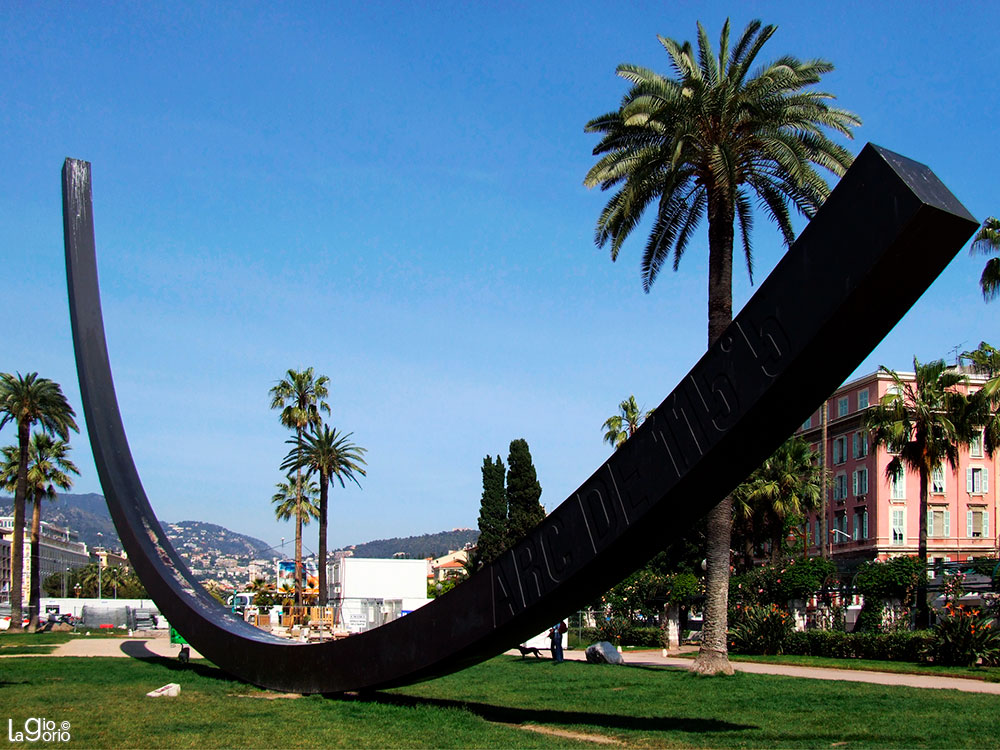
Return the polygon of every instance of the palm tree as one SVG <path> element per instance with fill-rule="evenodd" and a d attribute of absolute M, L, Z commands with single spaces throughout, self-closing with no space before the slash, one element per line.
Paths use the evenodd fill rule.
<path fill-rule="evenodd" d="M 41 505 L 43 499 L 57 500 L 56 488 L 67 490 L 74 484 L 69 474 L 79 474 L 79 469 L 67 458 L 70 448 L 66 440 L 54 439 L 44 432 L 34 432 L 29 446 L 28 491 L 33 503 L 30 549 L 29 602 L 30 631 L 34 632 L 38 626 L 41 592 L 40 524 L 41 520 Z M 19 465 L 19 450 L 17 446 L 7 446 L 2 449 L 3 463 L 0 467 L 0 485 L 8 492 L 15 491 Z"/>
<path fill-rule="evenodd" d="M 361 486 L 357 475 L 366 476 L 364 455 L 367 450 L 350 442 L 351 433 L 344 435 L 326 425 L 314 426 L 312 431 L 304 435 L 301 443 L 293 439 L 285 441 L 294 445 L 281 466 L 282 470 L 305 469 L 309 476 L 315 473 L 319 479 L 319 536 L 318 571 L 319 605 L 324 607 L 327 601 L 326 578 L 328 504 L 328 489 L 331 478 L 338 480 L 343 488 L 347 480 Z"/>
<path fill-rule="evenodd" d="M 309 524 L 310 519 L 319 518 L 319 509 L 315 500 L 318 489 L 315 482 L 300 475 L 288 475 L 287 481 L 276 483 L 276 493 L 271 497 L 276 519 L 286 521 L 295 518 L 296 530 L 295 557 L 295 576 L 294 589 L 297 605 L 301 605 L 302 595 L 302 527 Z"/>
<path fill-rule="evenodd" d="M 777 560 L 790 525 L 801 521 L 804 514 L 817 508 L 821 498 L 820 481 L 823 470 L 818 465 L 819 454 L 811 449 L 805 441 L 798 437 L 792 437 L 780 446 L 733 494 L 736 516 L 752 532 L 762 532 L 771 545 L 772 560 Z M 754 538 L 751 532 L 747 539 Z"/>
<path fill-rule="evenodd" d="M 1000 350 L 985 342 L 981 342 L 976 350 L 963 352 L 960 356 L 961 361 L 966 362 L 973 367 L 976 372 L 987 376 L 992 379 L 1000 374 Z"/>
<path fill-rule="evenodd" d="M 1000 350 L 985 342 L 981 342 L 975 351 L 961 353 L 961 359 L 970 363 L 976 372 L 988 377 L 982 388 L 972 395 L 971 399 L 975 413 L 974 421 L 984 426 L 984 446 L 989 456 L 994 456 L 1000 449 Z"/>
<path fill-rule="evenodd" d="M 968 399 L 959 389 L 967 380 L 960 372 L 948 368 L 942 359 L 921 365 L 914 357 L 915 380 L 904 379 L 897 373 L 884 367 L 879 369 L 892 379 L 893 386 L 877 405 L 865 413 L 865 428 L 869 431 L 873 446 L 884 446 L 893 456 L 886 468 L 887 479 L 891 481 L 908 469 L 916 471 L 919 477 L 919 524 L 918 557 L 925 569 L 927 562 L 927 503 L 930 478 L 934 470 L 946 459 L 953 470 L 957 469 L 960 445 L 968 445 L 975 432 L 974 417 Z M 924 628 L 928 626 L 927 576 L 921 575 L 917 593 L 917 628 Z"/>
<path fill-rule="evenodd" d="M 730 27 L 728 19 L 722 28 L 718 57 L 714 53 L 707 34 L 699 22 L 697 52 L 690 43 L 659 37 L 678 77 L 668 78 L 633 64 L 618 65 L 617 74 L 632 84 L 620 107 L 587 123 L 585 130 L 603 135 L 593 154 L 601 157 L 584 178 L 586 187 L 617 188 L 598 218 L 595 241 L 600 248 L 610 243 L 612 261 L 649 206 L 655 204 L 655 217 L 641 262 L 642 287 L 648 292 L 664 263 L 672 256 L 675 271 L 703 216 L 708 218 L 708 339 L 710 347 L 732 320 L 732 257 L 735 222 L 739 222 L 743 252 L 752 281 L 751 229 L 753 221 L 752 196 L 779 228 L 787 245 L 794 239 L 788 203 L 810 218 L 830 192 L 814 165 L 841 176 L 852 162 L 852 155 L 825 135 L 826 128 L 850 138 L 850 128 L 861 123 L 855 114 L 830 106 L 831 94 L 809 89 L 834 67 L 823 60 L 800 61 L 790 55 L 751 71 L 760 50 L 777 29 L 753 20 L 730 49 Z M 709 513 L 706 617 L 701 650 L 692 668 L 702 673 L 731 672 L 727 654 L 726 621 L 732 503 L 728 497 Z"/>
<path fill-rule="evenodd" d="M 627 399 L 622 401 L 619 405 L 619 413 L 610 417 L 601 426 L 605 430 L 604 441 L 618 449 L 627 439 L 633 435 L 641 424 L 652 412 L 647 412 L 643 414 L 635 399 L 634 395 L 630 395 Z"/>
<path fill-rule="evenodd" d="M 995 255 L 1000 253 L 1000 220 L 994 217 L 988 217 L 984 222 L 975 237 L 970 249 L 971 254 Z M 993 257 L 988 260 L 981 275 L 980 284 L 984 299 L 989 301 L 1000 295 L 1000 257 Z"/>
<path fill-rule="evenodd" d="M 309 367 L 302 371 L 288 369 L 285 379 L 278 382 L 269 392 L 272 398 L 271 409 L 281 409 L 280 422 L 287 428 L 295 430 L 297 445 L 301 451 L 303 431 L 307 428 L 321 423 L 320 411 L 325 411 L 328 415 L 331 410 L 325 400 L 328 396 L 327 384 L 330 378 L 323 376 L 314 377 L 313 368 Z M 303 519 L 297 511 L 296 522 L 296 548 L 295 553 L 296 567 L 295 590 L 296 594 L 295 601 L 296 605 L 300 605 L 302 600 L 302 562 L 301 540 Z M 296 469 L 296 488 L 301 488 L 301 469 Z M 302 508 L 301 496 L 296 504 L 296 508 Z"/>
<path fill-rule="evenodd" d="M 79 431 L 74 419 L 75 413 L 66 400 L 59 385 L 32 372 L 25 376 L 0 373 L 0 430 L 9 422 L 16 424 L 18 436 L 18 472 L 15 486 L 11 551 L 11 574 L 10 597 L 12 630 L 22 630 L 22 596 L 24 520 L 28 483 L 28 454 L 31 429 L 36 422 L 46 432 L 67 440 L 69 430 Z"/>

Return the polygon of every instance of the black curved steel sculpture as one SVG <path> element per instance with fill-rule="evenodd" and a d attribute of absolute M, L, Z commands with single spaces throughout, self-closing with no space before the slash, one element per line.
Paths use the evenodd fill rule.
<path fill-rule="evenodd" d="M 455 671 L 498 654 L 602 593 L 687 530 L 782 442 L 826 396 L 844 380 L 905 313 L 974 232 L 978 223 L 927 167 L 869 144 L 792 247 L 730 326 L 633 437 L 521 542 L 458 588 L 404 618 L 342 641 L 308 645 L 281 640 L 234 617 L 203 591 L 167 539 L 148 502 L 129 449 L 117 403 L 105 339 L 97 275 L 89 162 L 67 159 L 63 169 L 64 230 L 71 319 L 83 405 L 97 469 L 112 516 L 130 560 L 159 609 L 196 649 L 223 669 L 244 680 L 272 689 L 310 693 L 329 693 L 400 685 Z"/>

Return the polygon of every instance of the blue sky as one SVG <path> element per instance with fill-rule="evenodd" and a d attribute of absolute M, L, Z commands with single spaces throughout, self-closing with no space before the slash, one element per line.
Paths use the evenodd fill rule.
<path fill-rule="evenodd" d="M 715 41 L 728 14 L 738 31 L 755 16 L 780 27 L 760 57 L 825 57 L 837 66 L 821 86 L 864 120 L 850 149 L 871 141 L 930 165 L 979 220 L 997 212 L 998 6 L 980 2 L 944 9 L 937 3 L 561 3 L 135 3 L 131 4 L 12 2 L 0 4 L 0 251 L 4 280 L 0 371 L 36 372 L 58 381 L 80 413 L 65 293 L 59 171 L 66 156 L 92 161 L 98 252 L 106 327 L 119 400 L 139 472 L 161 521 L 209 520 L 275 543 L 294 534 L 291 525 L 276 523 L 269 505 L 287 435 L 268 406 L 267 390 L 289 369 L 310 366 L 331 378 L 332 423 L 370 451 L 367 480 L 332 495 L 331 545 L 476 525 L 484 455 L 506 454 L 510 439 L 528 439 L 549 510 L 563 500 L 609 453 L 599 426 L 631 392 L 648 408 L 658 404 L 706 347 L 706 237 L 703 230 L 675 273 L 665 270 L 648 296 L 641 291 L 638 262 L 645 234 L 637 233 L 615 264 L 593 244 L 593 224 L 607 196 L 581 186 L 597 138 L 582 131 L 585 121 L 616 107 L 627 86 L 613 71 L 626 60 L 669 72 L 657 34 L 693 40 L 699 18 Z M 997 306 L 984 304 L 976 284 L 984 261 L 962 253 L 857 372 L 943 357 L 986 340 L 998 344 Z M 754 235 L 757 278 L 762 280 L 784 252 L 775 229 L 762 219 Z M 74 440 L 80 492 L 101 491 L 84 434 Z M 733 289 L 737 309 L 753 292 L 743 273 Z"/>

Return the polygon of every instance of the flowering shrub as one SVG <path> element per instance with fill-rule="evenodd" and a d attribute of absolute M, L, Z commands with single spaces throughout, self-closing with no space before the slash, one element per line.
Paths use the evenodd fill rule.
<path fill-rule="evenodd" d="M 750 654 L 779 654 L 783 652 L 784 643 L 793 629 L 793 620 L 789 614 L 772 604 L 768 606 L 752 605 L 738 608 L 738 618 L 729 634 L 730 647 L 734 652 Z"/>
<path fill-rule="evenodd" d="M 836 570 L 834 564 L 822 558 L 813 558 L 805 560 L 790 561 L 778 566 L 770 564 L 752 569 L 741 575 L 731 577 L 729 598 L 732 603 L 741 605 L 766 604 L 776 604 L 784 607 L 791 600 L 808 598 L 819 591 L 834 575 Z"/>
<path fill-rule="evenodd" d="M 945 607 L 946 614 L 942 617 L 933 630 L 933 636 L 925 651 L 925 657 L 937 664 L 956 666 L 974 666 L 981 660 L 984 665 L 1000 665 L 1000 626 L 995 619 L 982 613 L 977 609 L 956 606 L 949 602 Z"/>

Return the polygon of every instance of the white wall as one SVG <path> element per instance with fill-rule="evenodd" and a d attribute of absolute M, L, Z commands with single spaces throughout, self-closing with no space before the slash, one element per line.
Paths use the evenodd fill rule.
<path fill-rule="evenodd" d="M 97 607 L 117 607 L 128 606 L 133 608 L 150 609 L 158 612 L 156 604 L 150 599 L 101 598 L 65 598 L 43 597 L 41 601 L 41 612 L 44 616 L 47 605 L 59 605 L 61 614 L 71 614 L 78 617 L 81 613 L 84 606 Z"/>
<path fill-rule="evenodd" d="M 334 574 L 331 579 L 334 584 L 340 583 L 340 591 L 334 590 L 334 595 L 344 599 L 364 598 L 369 599 L 426 599 L 427 573 L 426 562 L 422 560 L 375 559 L 346 557 L 336 561 L 333 566 Z"/>

